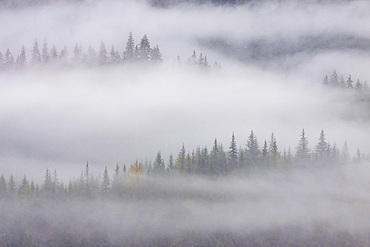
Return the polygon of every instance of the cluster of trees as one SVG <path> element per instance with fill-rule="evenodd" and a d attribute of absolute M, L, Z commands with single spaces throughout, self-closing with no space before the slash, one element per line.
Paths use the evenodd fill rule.
<path fill-rule="evenodd" d="M 351 74 L 349 74 L 348 78 L 344 79 L 343 75 L 338 75 L 336 71 L 337 70 L 334 70 L 330 78 L 326 75 L 325 76 L 322 82 L 323 85 L 328 87 L 348 89 L 351 90 L 355 90 L 358 92 L 362 92 L 369 93 L 370 91 L 369 86 L 366 80 L 362 82 L 362 81 L 359 80 L 361 79 L 353 80 Z"/>
<path fill-rule="evenodd" d="M 29 61 L 28 61 L 25 48 L 23 45 L 20 53 L 15 58 L 8 48 L 4 54 L 0 52 L 0 71 L 16 69 L 23 69 L 27 67 L 54 66 L 79 66 L 83 65 L 87 66 L 110 65 L 124 63 L 142 62 L 147 63 L 159 63 L 163 61 L 161 52 L 157 44 L 151 48 L 150 42 L 146 34 L 143 37 L 138 45 L 134 42 L 132 33 L 130 31 L 125 49 L 122 53 L 118 52 L 113 45 L 108 53 L 107 49 L 103 41 L 97 53 L 91 46 L 85 51 L 83 50 L 81 44 L 76 44 L 73 51 L 73 55 L 69 58 L 66 46 L 59 52 L 54 45 L 49 51 L 47 40 L 45 39 L 40 52 L 38 40 L 35 40 L 31 53 Z"/>
<path fill-rule="evenodd" d="M 106 166 L 102 177 L 91 174 L 88 163 L 78 179 L 70 180 L 67 186 L 60 182 L 55 170 L 52 174 L 47 168 L 44 180 L 41 187 L 33 181 L 28 181 L 25 175 L 17 187 L 12 175 L 7 183 L 3 174 L 0 180 L 0 196 L 13 196 L 17 195 L 21 198 L 34 196 L 59 197 L 72 197 L 82 198 L 86 197 L 113 196 L 121 197 L 130 196 L 132 191 L 143 186 L 143 176 L 173 176 L 196 175 L 217 176 L 221 175 L 236 174 L 243 172 L 257 172 L 261 170 L 273 168 L 277 169 L 307 166 L 313 166 L 344 165 L 350 162 L 357 163 L 370 158 L 364 156 L 359 149 L 351 160 L 346 142 L 340 152 L 335 143 L 331 145 L 326 139 L 324 131 L 320 132 L 319 140 L 312 152 L 309 148 L 307 137 L 303 129 L 299 142 L 293 155 L 290 148 L 282 153 L 278 150 L 276 138 L 273 133 L 269 142 L 265 141 L 260 149 L 255 135 L 252 130 L 246 143 L 246 148 L 237 147 L 234 133 L 232 136 L 230 145 L 227 150 L 216 140 L 210 152 L 207 147 L 193 149 L 190 153 L 183 145 L 176 158 L 171 154 L 166 165 L 160 151 L 153 162 L 142 162 L 136 161 L 126 169 L 126 165 L 120 167 L 117 163 L 113 176 L 110 176 Z M 155 187 L 151 186 L 145 186 L 147 191 Z M 136 190 L 135 196 L 141 195 Z"/>
<path fill-rule="evenodd" d="M 184 65 L 184 64 L 198 67 L 202 69 L 210 69 L 211 67 L 208 61 L 208 59 L 206 55 L 204 57 L 202 53 L 199 54 L 199 58 L 197 55 L 195 50 L 194 49 L 192 56 L 188 58 L 184 61 L 181 59 L 179 55 L 177 57 L 175 62 L 176 62 L 178 66 Z M 217 69 L 221 69 L 222 67 L 220 63 L 216 61 L 215 62 L 212 67 L 212 68 Z"/>

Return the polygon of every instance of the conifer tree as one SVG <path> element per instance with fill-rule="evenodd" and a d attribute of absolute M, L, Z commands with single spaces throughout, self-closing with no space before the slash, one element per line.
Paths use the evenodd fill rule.
<path fill-rule="evenodd" d="M 348 146 L 346 140 L 345 142 L 342 149 L 341 157 L 342 161 L 344 164 L 348 164 L 349 160 L 350 159 Z"/>
<path fill-rule="evenodd" d="M 250 165 L 258 165 L 259 160 L 260 156 L 260 152 L 258 144 L 257 139 L 253 131 L 254 130 L 252 130 L 247 141 L 246 147 L 247 161 L 249 164 Z"/>
<path fill-rule="evenodd" d="M 26 47 L 22 46 L 20 55 L 19 56 L 17 60 L 17 67 L 20 68 L 25 68 L 27 64 L 26 55 L 25 48 Z"/>
<path fill-rule="evenodd" d="M 272 132 L 269 146 L 269 152 L 268 152 L 271 165 L 276 166 L 277 164 L 279 153 L 278 155 L 278 150 L 277 146 L 276 139 L 273 133 Z"/>
<path fill-rule="evenodd" d="M 172 153 L 171 153 L 169 157 L 169 159 L 167 167 L 168 170 L 171 171 L 175 169 L 175 165 Z"/>
<path fill-rule="evenodd" d="M 146 33 L 141 40 L 139 48 L 139 57 L 140 61 L 150 61 L 151 59 L 152 50 L 151 49 L 149 39 L 148 40 Z"/>
<path fill-rule="evenodd" d="M 359 79 L 358 79 L 355 85 L 355 89 L 358 91 L 361 91 L 362 87 L 362 85 Z"/>
<path fill-rule="evenodd" d="M 42 62 L 46 64 L 48 64 L 50 61 L 50 57 L 48 49 L 47 40 L 45 39 L 43 44 L 42 55 Z"/>
<path fill-rule="evenodd" d="M 267 165 L 268 163 L 268 154 L 269 156 L 268 149 L 269 151 L 268 147 L 267 142 L 265 139 L 264 144 L 262 148 L 262 152 L 261 163 L 263 165 Z"/>
<path fill-rule="evenodd" d="M 55 64 L 58 60 L 58 52 L 54 44 L 52 48 L 50 51 L 50 61 Z"/>
<path fill-rule="evenodd" d="M 160 51 L 158 45 L 156 45 L 156 46 L 152 48 L 152 52 L 151 56 L 152 60 L 154 63 L 158 63 L 163 61 L 161 52 Z"/>
<path fill-rule="evenodd" d="M 73 62 L 74 64 L 79 65 L 82 63 L 82 56 L 83 54 L 81 45 L 78 45 L 77 42 L 74 49 Z"/>
<path fill-rule="evenodd" d="M 161 155 L 161 152 L 158 152 L 153 166 L 153 171 L 157 174 L 164 174 L 165 169 L 165 165 Z"/>
<path fill-rule="evenodd" d="M 337 72 L 335 71 L 337 70 L 334 70 L 332 75 L 331 78 L 330 82 L 331 86 L 334 86 L 335 87 L 339 85 L 338 76 Z"/>
<path fill-rule="evenodd" d="M 105 166 L 104 174 L 103 176 L 103 180 L 101 186 L 101 192 L 104 194 L 106 194 L 110 192 L 110 180 L 108 172 L 107 166 Z"/>
<path fill-rule="evenodd" d="M 41 62 L 41 57 L 39 49 L 39 47 L 37 39 L 36 39 L 34 43 L 33 49 L 31 51 L 31 65 L 35 66 L 36 65 L 40 64 Z"/>
<path fill-rule="evenodd" d="M 232 137 L 229 149 L 229 161 L 230 169 L 235 169 L 237 167 L 238 155 L 238 151 L 235 138 L 234 131 L 232 134 Z"/>
<path fill-rule="evenodd" d="M 4 62 L 3 64 L 4 68 L 9 69 L 11 69 L 13 67 L 14 63 L 14 58 L 12 54 L 8 48 L 7 50 L 4 57 Z"/>
<path fill-rule="evenodd" d="M 180 172 L 184 172 L 185 170 L 185 162 L 186 152 L 184 144 L 183 144 L 178 156 L 176 163 L 178 168 L 179 168 Z"/>
<path fill-rule="evenodd" d="M 6 180 L 4 176 L 4 175 L 3 173 L 0 179 L 0 195 L 3 196 L 5 195 L 7 191 L 7 187 Z"/>
<path fill-rule="evenodd" d="M 8 190 L 9 194 L 14 195 L 16 191 L 16 187 L 13 175 L 11 173 L 11 176 L 8 183 Z"/>
<path fill-rule="evenodd" d="M 322 83 L 323 83 L 324 86 L 328 86 L 329 84 L 328 76 L 326 74 L 325 76 Z"/>
<path fill-rule="evenodd" d="M 306 139 L 304 128 L 302 131 L 300 140 L 298 145 L 296 149 L 296 153 L 295 158 L 296 162 L 300 163 L 301 162 L 308 162 L 310 159 L 310 149 L 308 148 L 308 144 L 307 137 Z"/>
<path fill-rule="evenodd" d="M 320 133 L 319 141 L 316 146 L 315 149 L 315 159 L 318 161 L 324 161 L 327 156 L 328 144 L 326 141 L 325 135 L 323 129 Z"/>
<path fill-rule="evenodd" d="M 100 46 L 99 55 L 99 65 L 103 65 L 107 64 L 108 60 L 107 54 L 107 50 L 106 50 L 104 42 L 102 42 Z"/>
<path fill-rule="evenodd" d="M 132 34 L 132 32 L 130 32 L 129 35 L 126 45 L 126 47 L 123 53 L 123 60 L 129 62 L 130 62 L 134 61 L 136 57 L 135 56 L 135 45 L 134 40 Z"/>
<path fill-rule="evenodd" d="M 351 78 L 351 76 L 350 74 L 347 80 L 347 87 L 351 89 L 353 88 L 353 83 L 352 85 L 353 82 Z"/>
<path fill-rule="evenodd" d="M 21 198 L 25 198 L 29 193 L 29 183 L 25 175 L 24 175 L 18 190 L 18 194 Z"/>
<path fill-rule="evenodd" d="M 55 192 L 54 187 L 52 180 L 51 175 L 48 168 L 47 167 L 44 180 L 42 185 L 41 190 L 43 194 L 44 195 L 49 196 Z"/>
<path fill-rule="evenodd" d="M 115 49 L 113 45 L 112 46 L 111 48 L 109 62 L 112 64 L 118 64 L 120 62 L 120 58 L 119 54 Z"/>
<path fill-rule="evenodd" d="M 339 85 L 341 88 L 345 88 L 346 86 L 345 80 L 344 80 L 343 76 L 340 76 L 339 83 Z"/>

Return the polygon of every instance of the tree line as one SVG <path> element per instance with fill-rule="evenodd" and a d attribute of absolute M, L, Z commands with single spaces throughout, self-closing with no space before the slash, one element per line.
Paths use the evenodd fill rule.
<path fill-rule="evenodd" d="M 359 80 L 361 79 L 353 80 L 351 73 L 347 78 L 348 79 L 344 79 L 343 75 L 339 76 L 335 69 L 330 78 L 326 75 L 324 77 L 322 83 L 324 86 L 334 88 L 339 88 L 351 90 L 356 90 L 354 91 L 368 93 L 370 92 L 369 86 L 366 80 L 364 81 Z"/>
<path fill-rule="evenodd" d="M 195 175 L 208 176 L 223 176 L 233 174 L 250 173 L 273 169 L 288 169 L 296 167 L 327 167 L 335 165 L 345 165 L 351 163 L 357 163 L 370 160 L 369 156 L 365 157 L 358 148 L 354 157 L 350 158 L 349 150 L 346 141 L 340 151 L 335 142 L 332 146 L 326 139 L 324 131 L 320 132 L 319 139 L 313 151 L 309 149 L 307 137 L 304 130 L 302 130 L 299 142 L 293 154 L 290 148 L 280 153 L 277 144 L 276 137 L 272 133 L 269 141 L 264 140 L 262 147 L 259 146 L 256 135 L 251 130 L 244 148 L 237 146 L 234 133 L 232 135 L 230 145 L 227 149 L 215 139 L 212 149 L 209 151 L 207 147 L 201 147 L 188 151 L 182 146 L 177 156 L 170 154 L 167 162 L 165 162 L 160 152 L 157 153 L 155 160 L 142 162 L 136 161 L 128 167 L 116 165 L 111 176 L 106 166 L 102 176 L 93 176 L 87 163 L 85 169 L 78 178 L 71 179 L 67 186 L 60 182 L 56 169 L 52 172 L 47 168 L 41 187 L 33 181 L 29 181 L 25 174 L 19 185 L 17 185 L 12 174 L 7 182 L 3 174 L 0 179 L 0 197 L 13 197 L 17 196 L 21 198 L 37 196 L 67 198 L 104 197 L 108 196 L 121 197 L 131 196 L 133 191 L 136 197 L 143 193 L 147 196 L 149 191 L 156 186 L 152 185 L 146 186 L 148 182 L 144 177 L 154 177 L 163 176 L 170 177 Z"/>
<path fill-rule="evenodd" d="M 130 32 L 126 44 L 124 51 L 120 53 L 112 44 L 109 53 L 104 42 L 101 42 L 98 53 L 93 47 L 89 46 L 87 50 L 84 51 L 81 44 L 76 44 L 72 55 L 68 56 L 68 51 L 66 46 L 62 49 L 59 52 L 54 45 L 49 49 L 47 40 L 45 39 L 40 50 L 37 38 L 34 42 L 29 59 L 27 57 L 25 47 L 22 46 L 20 53 L 15 57 L 8 48 L 4 54 L 0 52 L 0 71 L 18 69 L 24 69 L 28 67 L 59 66 L 69 67 L 74 66 L 87 66 L 92 67 L 137 62 L 153 64 L 159 63 L 163 61 L 162 54 L 157 44 L 151 48 L 150 42 L 146 34 L 142 37 L 139 44 L 135 44 L 132 32 Z"/>

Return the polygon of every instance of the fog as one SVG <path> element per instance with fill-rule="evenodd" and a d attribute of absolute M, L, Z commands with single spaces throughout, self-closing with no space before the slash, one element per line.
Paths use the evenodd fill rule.
<path fill-rule="evenodd" d="M 146 33 L 152 46 L 158 44 L 163 56 L 162 64 L 122 64 L 107 66 L 65 68 L 61 67 L 30 67 L 23 70 L 0 71 L 0 172 L 8 179 L 13 174 L 18 187 L 23 175 L 42 186 L 46 169 L 58 171 L 59 181 L 66 183 L 71 179 L 77 179 L 88 160 L 92 174 L 100 179 L 106 165 L 112 178 L 115 164 L 130 166 L 136 161 L 153 161 L 160 150 L 166 166 L 171 152 L 176 159 L 182 144 L 190 154 L 197 147 L 207 146 L 210 151 L 216 137 L 227 151 L 234 132 L 237 146 L 244 149 L 251 130 L 255 133 L 260 147 L 274 134 L 281 155 L 290 148 L 294 155 L 303 128 L 306 132 L 310 149 L 314 150 L 319 139 L 320 131 L 324 130 L 327 141 L 341 149 L 346 141 L 352 158 L 360 148 L 364 162 L 345 165 L 308 168 L 296 163 L 298 168 L 286 167 L 228 176 L 142 176 L 144 197 L 126 184 L 128 193 L 124 198 L 73 200 L 35 199 L 0 200 L 0 246 L 3 233 L 6 241 L 16 241 L 12 234 L 21 230 L 46 246 L 55 232 L 77 236 L 73 241 L 94 236 L 109 240 L 112 246 L 125 240 L 131 246 L 149 245 L 148 239 L 181 238 L 171 246 L 188 246 L 183 241 L 194 238 L 200 241 L 209 233 L 214 240 L 221 234 L 224 244 L 230 233 L 243 240 L 235 247 L 247 243 L 257 246 L 266 246 L 268 237 L 280 235 L 303 242 L 292 246 L 312 246 L 315 240 L 322 247 L 322 239 L 316 239 L 318 233 L 324 239 L 336 238 L 337 234 L 344 234 L 348 245 L 366 246 L 369 240 L 369 178 L 370 130 L 369 99 L 357 100 L 356 95 L 346 90 L 326 88 L 321 84 L 325 75 L 331 76 L 334 69 L 347 80 L 349 73 L 354 81 L 370 81 L 370 1 L 307 2 L 303 1 L 264 1 L 235 6 L 182 4 L 165 8 L 155 7 L 143 1 L 113 1 L 89 1 L 77 4 L 54 4 L 16 9 L 0 9 L 0 23 L 4 23 L 0 37 L 0 50 L 4 55 L 8 47 L 16 58 L 24 44 L 29 63 L 33 44 L 37 38 L 41 51 L 43 40 L 47 39 L 49 50 L 54 44 L 59 52 L 66 46 L 68 59 L 72 58 L 75 45 L 80 43 L 85 53 L 90 45 L 98 52 L 102 40 L 109 51 L 112 43 L 122 56 L 130 31 L 137 45 Z M 185 63 L 194 51 L 207 55 L 210 66 L 217 60 L 223 68 L 203 70 Z M 216 246 L 216 242 L 207 242 L 200 246 Z M 176 63 L 178 55 L 183 65 Z M 347 246 L 342 241 L 335 246 Z M 53 229 L 44 236 L 45 229 Z M 290 241 L 280 240 L 285 246 Z"/>
<path fill-rule="evenodd" d="M 120 66 L 110 68 L 38 71 L 30 70 L 20 73 L 1 73 L 1 167 L 6 174 L 17 171 L 19 178 L 26 167 L 39 171 L 48 166 L 67 169 L 79 167 L 88 160 L 93 168 L 101 169 L 106 165 L 112 167 L 117 163 L 130 163 L 136 160 L 152 159 L 160 149 L 166 158 L 171 152 L 176 153 L 183 143 L 190 150 L 199 145 L 211 145 L 216 136 L 227 147 L 232 131 L 236 134 L 238 145 L 244 147 L 248 133 L 253 129 L 257 135 L 260 144 L 273 133 L 277 138 L 279 149 L 295 148 L 301 129 L 305 127 L 311 147 L 315 146 L 320 130 L 324 129 L 329 140 L 341 147 L 346 140 L 353 153 L 359 146 L 364 153 L 368 153 L 369 141 L 365 134 L 369 129 L 366 114 L 346 101 L 344 96 L 322 91 L 320 84 L 324 75 L 330 75 L 334 69 L 345 77 L 349 74 L 364 81 L 369 78 L 368 66 L 370 61 L 368 50 L 347 48 L 345 42 L 343 49 L 324 47 L 310 51 L 292 51 L 281 57 L 265 59 L 263 65 L 252 60 L 241 61 L 231 53 L 205 45 L 204 40 L 222 39 L 229 44 L 237 46 L 245 42 L 262 39 L 273 42 L 283 37 L 290 42 L 306 36 L 326 34 L 346 35 L 361 39 L 369 40 L 369 3 L 364 0 L 337 4 L 297 3 L 293 2 L 277 4 L 269 3 L 236 7 L 206 6 L 179 6 L 167 9 L 155 8 L 144 3 L 109 1 L 70 5 L 53 5 L 15 10 L 0 10 L 0 21 L 7 24 L 1 35 L 0 45 L 4 53 L 7 47 L 16 55 L 25 44 L 28 60 L 35 37 L 41 44 L 46 37 L 50 48 L 54 43 L 59 51 L 66 45 L 70 57 L 75 43 L 80 43 L 85 51 L 90 45 L 97 49 L 103 40 L 109 50 L 111 43 L 122 53 L 129 31 L 133 32 L 137 44 L 145 32 L 153 45 L 158 44 L 164 56 L 164 65 L 153 68 L 143 68 Z M 198 53 L 207 54 L 210 62 L 219 61 L 223 67 L 222 71 L 205 73 L 186 68 L 174 68 L 173 62 L 178 54 L 184 60 L 191 56 L 193 49 Z"/>
<path fill-rule="evenodd" d="M 205 246 L 213 246 L 217 244 L 229 244 L 263 246 L 274 244 L 298 246 L 367 246 L 369 239 L 369 186 L 368 180 L 369 163 L 352 166 L 321 169 L 264 172 L 246 176 L 228 176 L 217 180 L 203 177 L 151 178 L 146 176 L 142 181 L 144 190 L 129 188 L 128 197 L 123 200 L 94 200 L 90 199 L 76 200 L 24 200 L 17 204 L 12 201 L 0 201 L 0 218 L 3 223 L 0 227 L 0 231 L 8 234 L 4 235 L 6 241 L 12 240 L 13 244 L 20 243 L 26 239 L 52 246 L 56 244 L 86 244 L 90 246 L 139 246 L 144 244 L 165 246 L 180 243 L 184 246 L 190 246 L 195 243 Z"/>

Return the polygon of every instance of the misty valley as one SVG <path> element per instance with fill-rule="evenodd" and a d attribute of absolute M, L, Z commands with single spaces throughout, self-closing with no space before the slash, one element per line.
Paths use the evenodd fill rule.
<path fill-rule="evenodd" d="M 23 1 L 0 0 L 0 21 L 3 25 L 0 43 L 0 247 L 37 246 L 90 246 L 187 247 L 288 246 L 367 247 L 370 243 L 370 77 L 370 2 L 365 0 L 280 0 L 206 1 L 194 0 L 65 0 Z"/>

